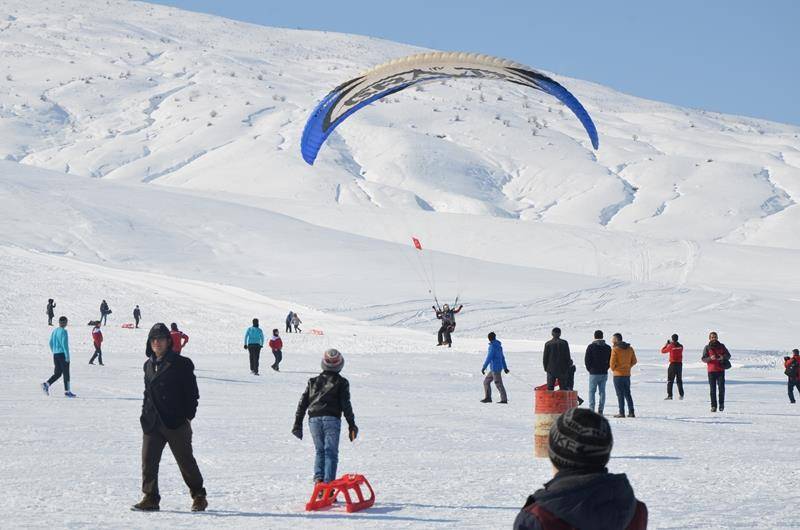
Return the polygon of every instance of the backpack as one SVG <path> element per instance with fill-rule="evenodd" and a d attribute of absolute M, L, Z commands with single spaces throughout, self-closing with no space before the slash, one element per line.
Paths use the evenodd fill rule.
<path fill-rule="evenodd" d="M 795 380 L 798 376 L 798 364 L 796 359 L 793 359 L 791 363 L 786 368 L 784 372 L 786 376 Z"/>

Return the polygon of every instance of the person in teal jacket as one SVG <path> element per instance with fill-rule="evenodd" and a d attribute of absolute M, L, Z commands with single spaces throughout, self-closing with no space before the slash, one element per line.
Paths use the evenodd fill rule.
<path fill-rule="evenodd" d="M 260 352 L 264 344 L 264 337 L 263 332 L 260 328 L 258 319 L 254 318 L 252 322 L 253 325 L 246 330 L 244 341 L 244 349 L 249 351 L 250 365 L 251 375 L 259 375 L 259 364 Z"/>
<path fill-rule="evenodd" d="M 53 375 L 45 382 L 41 384 L 42 390 L 49 396 L 49 387 L 63 375 L 63 380 L 65 391 L 65 396 L 71 398 L 77 397 L 70 391 L 70 380 L 69 365 L 70 361 L 69 352 L 69 339 L 66 327 L 68 323 L 68 318 L 62 315 L 59 319 L 59 327 L 52 331 L 49 344 L 53 357 L 55 370 Z"/>
<path fill-rule="evenodd" d="M 491 392 L 491 383 L 494 382 L 500 394 L 501 399 L 499 403 L 507 403 L 507 396 L 502 379 L 502 372 L 509 373 L 504 356 L 501 342 L 497 340 L 494 331 L 488 334 L 489 345 L 487 355 L 481 371 L 485 376 L 483 384 L 485 393 L 485 396 L 481 403 L 492 403 Z M 486 374 L 487 366 L 490 370 L 489 374 Z"/>

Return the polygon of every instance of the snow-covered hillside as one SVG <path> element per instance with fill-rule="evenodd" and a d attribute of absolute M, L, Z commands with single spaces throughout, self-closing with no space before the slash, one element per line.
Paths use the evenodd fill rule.
<path fill-rule="evenodd" d="M 486 82 L 444 82 L 391 96 L 347 122 L 323 150 L 316 167 L 307 167 L 298 155 L 298 141 L 308 111 L 330 88 L 371 66 L 419 49 L 375 39 L 330 33 L 267 28 L 135 2 L 91 1 L 34 2 L 7 0 L 0 9 L 0 157 L 76 175 L 163 184 L 188 189 L 231 191 L 272 201 L 290 198 L 322 204 L 372 205 L 475 214 L 632 231 L 650 235 L 799 248 L 800 212 L 794 199 L 800 195 L 800 128 L 679 108 L 620 94 L 595 84 L 555 76 L 582 100 L 598 126 L 601 148 L 593 153 L 573 116 L 546 95 Z"/>
<path fill-rule="evenodd" d="M 732 334 L 740 345 L 782 348 L 791 341 L 800 292 L 794 273 L 800 266 L 799 211 L 793 198 L 800 193 L 800 128 L 679 108 L 627 96 L 588 82 L 557 77 L 584 102 L 599 128 L 601 148 L 593 153 L 575 117 L 544 95 L 493 83 L 445 82 L 399 93 L 358 113 L 332 135 L 313 168 L 301 161 L 298 142 L 308 111 L 331 87 L 372 65 L 419 49 L 366 37 L 263 27 L 136 2 L 9 2 L 0 7 L 0 150 L 4 219 L 1 244 L 129 269 L 158 271 L 239 286 L 354 317 L 413 327 L 428 327 L 429 274 L 439 274 L 434 286 L 445 300 L 459 294 L 474 309 L 463 316 L 462 331 L 480 333 L 487 322 L 518 336 L 538 335 L 559 322 L 587 333 L 600 324 L 629 330 L 643 338 L 660 337 L 673 326 L 702 338 L 711 326 Z M 419 237 L 430 256 L 419 263 L 409 237 Z M 744 323 L 758 323 L 758 338 Z M 395 309 L 375 316 L 378 306 Z"/>
<path fill-rule="evenodd" d="M 573 345 L 579 393 L 587 392 L 581 352 L 596 328 L 623 332 L 640 356 L 632 378 L 638 418 L 613 421 L 615 448 L 610 470 L 629 474 L 637 495 L 650 506 L 650 528 L 786 528 L 800 479 L 786 470 L 796 436 L 797 405 L 787 405 L 781 353 L 796 346 L 800 313 L 800 128 L 645 101 L 592 83 L 553 75 L 582 101 L 598 126 L 601 149 L 593 152 L 576 118 L 547 96 L 488 82 L 445 82 L 399 93 L 355 114 L 330 137 L 313 168 L 301 160 L 299 141 L 308 113 L 329 89 L 369 67 L 420 49 L 368 37 L 263 27 L 142 3 L 117 0 L 5 0 L 0 5 L 0 384 L 3 389 L 0 527 L 509 528 L 523 499 L 551 475 L 549 461 L 532 459 L 532 387 L 543 382 L 540 348 L 556 324 Z M 194 427 L 198 458 L 209 489 L 210 512 L 188 515 L 186 491 L 169 456 L 162 465 L 162 513 L 153 518 L 126 510 L 138 497 L 143 330 L 121 329 L 135 303 L 142 306 L 145 328 L 157 321 L 178 322 L 192 337 L 187 353 L 196 363 L 202 400 Z M 340 471 L 364 472 L 377 488 L 378 504 L 364 514 L 302 512 L 310 490 L 311 444 L 289 435 L 295 401 L 328 346 L 344 351 L 361 437 L 354 445 L 343 441 Z M 301 313 L 308 334 L 286 336 L 283 371 L 256 378 L 247 374 L 241 335 L 253 316 L 267 329 L 279 326 L 289 308 Z M 44 396 L 37 386 L 52 370 L 44 308 L 51 296 L 71 322 L 75 400 Z M 725 414 L 710 415 L 701 350 L 710 329 L 716 329 L 734 353 Z M 495 330 L 507 349 L 510 405 L 483 405 L 480 369 L 488 330 Z M 686 401 L 664 401 L 665 360 L 656 349 L 675 331 L 686 346 Z M 90 353 L 88 322 L 104 297 L 114 310 L 104 344 L 106 367 L 86 366 Z M 435 348 L 434 293 L 442 302 L 463 301 L 453 349 Z"/>

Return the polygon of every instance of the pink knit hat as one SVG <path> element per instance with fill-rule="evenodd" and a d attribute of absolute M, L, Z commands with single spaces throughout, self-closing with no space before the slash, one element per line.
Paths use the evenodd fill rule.
<path fill-rule="evenodd" d="M 322 361 L 321 362 L 321 366 L 324 371 L 340 372 L 344 365 L 344 359 L 341 353 L 335 349 L 329 349 L 324 352 Z"/>

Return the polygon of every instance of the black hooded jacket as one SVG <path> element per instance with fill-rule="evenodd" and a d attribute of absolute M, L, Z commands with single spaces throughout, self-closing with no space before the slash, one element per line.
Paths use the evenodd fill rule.
<path fill-rule="evenodd" d="M 193 364 L 191 360 L 170 350 L 164 356 L 160 362 L 156 362 L 156 357 L 153 353 L 144 364 L 144 398 L 140 420 L 142 428 L 146 434 L 159 428 L 159 422 L 169 429 L 176 429 L 187 421 L 194 418 L 197 410 L 199 395 Z"/>
<path fill-rule="evenodd" d="M 608 373 L 610 359 L 612 348 L 602 339 L 598 339 L 587 346 L 585 357 L 585 366 L 588 372 L 592 375 L 603 375 Z"/>
<path fill-rule="evenodd" d="M 561 471 L 540 490 L 531 495 L 515 520 L 513 530 L 547 530 L 551 528 L 577 528 L 583 530 L 639 530 L 647 527 L 647 510 L 645 505 L 636 500 L 631 486 L 625 474 L 610 474 L 606 472 L 583 473 L 575 471 Z"/>

